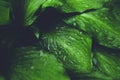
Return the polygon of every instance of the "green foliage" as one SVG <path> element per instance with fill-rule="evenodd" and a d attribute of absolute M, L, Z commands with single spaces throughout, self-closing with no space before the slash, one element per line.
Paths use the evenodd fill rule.
<path fill-rule="evenodd" d="M 7 80 L 119 80 L 120 78 L 120 53 L 119 55 L 120 49 L 120 4 L 120 0 L 0 0 L 0 65 L 0 76 L 0 80 L 4 80 L 4 78 Z"/>
<path fill-rule="evenodd" d="M 120 56 L 113 54 L 108 53 L 100 51 L 96 51 L 95 55 L 98 63 L 98 67 L 100 71 L 101 71 L 105 74 L 112 77 L 112 78 L 117 80 L 120 79 L 120 73 L 119 75 L 120 71 L 120 62 L 119 64 L 120 60 L 119 56 L 120 58 Z"/>
<path fill-rule="evenodd" d="M 81 32 L 75 29 L 71 28 L 69 28 L 61 27 L 61 28 L 49 33 L 45 34 L 42 36 L 43 42 L 44 47 L 46 47 L 48 51 L 49 51 L 55 54 L 58 59 L 60 59 L 60 60 L 64 65 L 66 69 L 71 70 L 77 72 L 83 73 L 87 73 L 91 71 L 92 69 L 92 60 L 91 43 L 91 38 L 86 35 L 85 35 Z"/>
<path fill-rule="evenodd" d="M 120 27 L 119 29 L 120 22 L 119 24 L 120 20 L 120 16 L 119 18 L 120 11 L 118 7 L 120 6 L 114 4 L 109 6 L 113 7 L 113 9 L 109 8 L 102 8 L 96 11 L 92 12 L 79 15 L 68 20 L 65 20 L 65 22 L 69 24 L 73 24 L 73 23 L 77 25 L 74 27 L 77 27 L 82 30 L 88 33 L 96 39 L 99 44 L 112 48 L 118 48 L 119 50 L 120 46 L 120 29 L 119 31 Z"/>
<path fill-rule="evenodd" d="M 111 0 L 48 0 L 43 4 L 43 8 L 45 8 L 51 6 L 58 9 L 59 10 L 67 13 L 74 12 L 80 12 L 90 9 L 95 8 L 93 9 L 101 8 L 103 5 L 105 3 Z"/>
<path fill-rule="evenodd" d="M 58 62 L 54 55 L 52 55 L 50 54 L 45 51 L 38 49 L 35 47 L 21 47 L 23 48 L 19 48 L 14 51 L 14 55 L 15 54 L 13 58 L 12 59 L 11 71 L 13 71 L 10 74 L 10 80 L 69 80 L 69 76 L 68 78 L 67 75 L 66 76 L 65 71 L 62 64 Z"/>

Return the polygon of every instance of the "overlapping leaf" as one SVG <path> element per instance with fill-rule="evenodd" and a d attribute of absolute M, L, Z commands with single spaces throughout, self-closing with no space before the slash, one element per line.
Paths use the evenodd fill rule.
<path fill-rule="evenodd" d="M 47 48 L 50 52 L 54 53 L 59 60 L 64 64 L 65 68 L 69 70 L 74 72 L 85 73 L 89 73 L 92 69 L 93 65 L 92 64 L 92 58 L 91 45 L 92 41 L 91 43 L 91 38 L 86 35 L 85 35 L 81 32 L 78 31 L 78 30 L 70 28 L 63 28 L 65 27 L 61 28 L 57 30 L 43 35 L 42 38 L 43 42 L 42 42 L 45 48 Z"/>
<path fill-rule="evenodd" d="M 95 8 L 95 9 L 100 8 L 104 5 L 103 4 L 111 0 L 48 0 L 43 4 L 43 8 L 51 6 L 55 8 L 57 8 L 57 10 L 60 10 L 67 13 L 74 12 L 81 12 L 85 10 Z"/>
<path fill-rule="evenodd" d="M 66 73 L 65 75 L 65 71 L 62 64 L 58 62 L 54 55 L 52 55 L 42 50 L 40 50 L 35 47 L 22 47 L 24 48 L 20 48 L 15 51 L 15 54 L 13 58 L 12 56 L 13 61 L 12 59 L 12 64 L 10 70 L 11 68 L 11 72 L 9 76 L 10 76 L 10 80 L 70 80 L 68 76 L 67 75 Z"/>
<path fill-rule="evenodd" d="M 93 12 L 82 14 L 71 19 L 64 21 L 69 24 L 74 24 L 72 23 L 77 24 L 73 26 L 77 27 L 78 27 L 78 28 L 83 30 L 88 33 L 93 37 L 94 37 L 97 42 L 102 45 L 112 48 L 116 48 L 120 49 L 120 29 L 119 31 L 120 27 L 120 13 L 119 4 L 112 3 L 114 4 L 110 4 L 108 7 L 99 9 L 99 10 Z"/>
<path fill-rule="evenodd" d="M 117 79 L 115 80 L 120 79 L 120 62 L 119 64 L 120 60 L 119 57 L 120 57 L 117 53 L 115 56 L 115 53 L 110 54 L 112 53 L 108 53 L 104 51 L 97 51 L 96 50 L 95 55 L 97 62 L 98 70 L 104 74 L 105 75 L 111 77 L 111 79 Z"/>

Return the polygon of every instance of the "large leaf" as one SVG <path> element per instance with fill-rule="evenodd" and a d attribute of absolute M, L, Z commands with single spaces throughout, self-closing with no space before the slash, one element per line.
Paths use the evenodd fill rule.
<path fill-rule="evenodd" d="M 107 5 L 106 8 L 103 8 L 93 12 L 82 14 L 73 18 L 69 19 L 70 20 L 65 20 L 65 22 L 69 24 L 73 24 L 74 22 L 74 26 L 80 29 L 81 29 L 86 32 L 90 34 L 99 44 L 112 48 L 119 48 L 120 50 L 120 13 L 119 4 L 115 4 L 115 1 L 114 3 L 110 3 L 110 5 Z"/>
<path fill-rule="evenodd" d="M 34 0 L 26 0 L 25 3 L 25 8 L 24 6 L 25 12 L 25 24 L 29 25 L 32 24 L 37 17 L 38 16 L 40 15 L 40 11 L 42 11 L 42 4 L 44 4 L 45 0 L 36 0 L 38 1 Z M 39 15 L 35 14 L 38 10 L 38 14 Z"/>
<path fill-rule="evenodd" d="M 13 11 L 15 16 L 18 21 L 19 22 L 25 25 L 26 26 L 31 25 L 40 14 L 42 10 L 46 9 L 48 7 L 52 7 L 56 8 L 56 9 L 66 13 L 75 12 L 80 12 L 84 11 L 88 9 L 92 9 L 95 8 L 95 9 L 100 8 L 104 5 L 103 4 L 111 0 L 88 0 L 90 1 L 86 0 L 65 0 L 67 1 L 61 0 L 36 0 L 38 1 L 34 0 L 11 0 L 13 5 Z M 37 11 L 37 15 L 36 13 Z"/>
<path fill-rule="evenodd" d="M 55 56 L 63 63 L 65 68 L 71 71 L 76 72 L 83 73 L 87 73 L 91 71 L 92 69 L 92 58 L 91 45 L 92 41 L 91 43 L 91 38 L 86 35 L 85 35 L 81 32 L 78 31 L 78 30 L 71 28 L 61 27 L 63 25 L 59 26 L 62 28 L 58 28 L 58 30 L 55 30 L 55 31 L 44 34 L 43 33 L 42 40 L 44 42 L 42 42 L 45 48 L 52 53 L 54 53 Z"/>
<path fill-rule="evenodd" d="M 99 51 L 101 50 L 95 52 L 95 57 L 97 61 L 98 70 L 103 73 L 103 74 L 108 76 L 112 78 L 112 80 L 115 79 L 115 80 L 119 80 L 120 78 L 120 62 L 119 64 L 120 60 L 119 56 L 120 57 L 118 54 L 112 53 L 112 54 L 105 51 Z"/>
<path fill-rule="evenodd" d="M 111 0 L 48 0 L 43 4 L 43 8 L 49 7 L 50 6 L 56 8 L 58 8 L 56 9 L 67 13 L 74 12 L 81 12 L 85 10 L 95 8 L 96 9 L 97 8 L 101 8 L 103 5 L 105 3 Z"/>
<path fill-rule="evenodd" d="M 10 76 L 10 80 L 70 80 L 68 76 L 65 73 L 65 71 L 62 64 L 58 62 L 54 55 L 52 55 L 42 50 L 40 50 L 35 47 L 24 47 L 16 49 L 14 56 L 13 58 L 12 56 L 12 64 L 10 69 L 11 69 L 10 75 L 8 76 Z"/>
<path fill-rule="evenodd" d="M 10 3 L 6 2 L 8 1 L 2 0 L 0 2 L 0 25 L 4 25 L 8 24 L 10 20 L 10 15 L 9 17 L 10 11 Z"/>

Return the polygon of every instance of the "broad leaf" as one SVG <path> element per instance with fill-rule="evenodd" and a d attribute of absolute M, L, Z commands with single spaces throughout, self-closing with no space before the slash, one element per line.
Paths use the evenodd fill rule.
<path fill-rule="evenodd" d="M 15 53 L 13 58 L 12 56 L 12 64 L 10 69 L 11 69 L 10 75 L 8 76 L 10 76 L 10 80 L 70 80 L 68 76 L 67 75 L 66 73 L 65 75 L 65 71 L 62 64 L 58 62 L 54 55 L 52 55 L 42 50 L 40 50 L 35 47 L 21 47 L 23 48 L 19 48 L 14 51 Z"/>
<path fill-rule="evenodd" d="M 93 12 L 87 13 L 82 14 L 74 17 L 68 20 L 66 20 L 64 21 L 68 24 L 74 24 L 72 23 L 76 24 L 74 26 L 86 32 L 92 36 L 96 41 L 97 42 L 102 45 L 112 48 L 116 48 L 120 49 L 120 13 L 119 4 L 116 4 L 115 2 L 109 5 L 104 8 L 102 8 Z"/>
<path fill-rule="evenodd" d="M 94 9 L 100 8 L 104 5 L 103 4 L 111 0 L 48 0 L 43 4 L 43 8 L 49 7 L 50 6 L 56 8 L 58 8 L 56 9 L 67 13 L 74 12 L 81 12 L 86 10 L 89 9 L 96 8 Z"/>
<path fill-rule="evenodd" d="M 97 61 L 98 70 L 104 74 L 107 75 L 113 79 L 111 80 L 115 79 L 116 80 L 120 79 L 120 62 L 119 64 L 120 60 L 119 58 L 120 56 L 117 54 L 114 53 L 110 54 L 112 53 L 108 53 L 105 51 L 96 51 L 95 53 L 95 57 Z"/>
<path fill-rule="evenodd" d="M 85 35 L 81 32 L 80 32 L 77 30 L 73 28 L 60 27 L 62 28 L 58 28 L 58 30 L 55 30 L 55 31 L 44 34 L 43 34 L 42 38 L 41 36 L 43 42 L 42 42 L 45 48 L 52 53 L 54 53 L 55 56 L 63 63 L 65 68 L 68 70 L 75 72 L 82 73 L 87 73 L 91 71 L 92 69 L 92 58 L 91 45 L 92 41 L 91 43 L 91 38 L 86 35 Z"/>

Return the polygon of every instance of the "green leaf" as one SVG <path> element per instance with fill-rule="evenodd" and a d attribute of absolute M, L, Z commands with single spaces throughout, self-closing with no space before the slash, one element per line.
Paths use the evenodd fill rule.
<path fill-rule="evenodd" d="M 37 16 L 39 16 L 40 12 L 39 11 L 38 15 L 35 14 L 37 10 L 39 10 L 41 6 L 45 1 L 46 0 L 11 0 L 12 6 L 13 4 L 13 9 L 14 15 L 16 20 L 19 20 L 17 21 L 20 25 L 21 24 L 25 26 L 29 26 L 30 25 L 36 20 Z"/>
<path fill-rule="evenodd" d="M 119 64 L 120 60 L 119 56 L 120 57 L 118 54 L 112 53 L 112 54 L 105 51 L 99 51 L 101 50 L 95 52 L 95 57 L 97 61 L 98 70 L 102 72 L 103 74 L 107 75 L 113 79 L 111 80 L 115 79 L 116 80 L 120 79 L 120 62 Z"/>
<path fill-rule="evenodd" d="M 43 4 L 43 8 L 49 7 L 50 6 L 56 8 L 58 8 L 56 9 L 67 13 L 74 12 L 81 12 L 86 10 L 89 9 L 96 8 L 94 9 L 100 8 L 104 5 L 103 4 L 111 0 L 48 0 Z"/>
<path fill-rule="evenodd" d="M 88 76 L 85 76 L 86 74 L 83 76 L 86 77 L 87 77 L 88 80 L 112 80 L 114 79 L 100 71 L 96 70 L 98 71 L 95 71 L 89 74 L 86 75 Z"/>
<path fill-rule="evenodd" d="M 6 2 L 8 1 L 2 0 L 0 2 L 0 25 L 5 25 L 9 23 L 10 21 L 10 15 L 9 17 L 10 11 L 10 3 Z"/>
<path fill-rule="evenodd" d="M 0 76 L 0 80 L 5 80 L 3 76 Z"/>
<path fill-rule="evenodd" d="M 74 24 L 72 23 L 77 24 L 73 27 L 76 27 L 86 32 L 92 36 L 93 36 L 93 37 L 99 44 L 112 48 L 116 48 L 120 49 L 120 25 L 119 27 L 120 23 L 120 13 L 119 4 L 117 4 L 113 3 L 115 4 L 110 4 L 108 7 L 97 10 L 93 12 L 85 13 L 74 17 L 68 20 L 66 20 L 64 21 L 68 24 Z M 111 7 L 113 8 L 110 8 Z"/>
<path fill-rule="evenodd" d="M 59 28 L 55 30 L 55 31 L 44 34 L 43 33 L 42 39 L 43 43 L 42 41 L 44 47 L 49 51 L 52 53 L 54 53 L 55 56 L 63 63 L 65 68 L 71 71 L 81 73 L 87 73 L 91 71 L 92 67 L 92 58 L 91 45 L 92 43 L 91 38 L 86 35 L 85 35 L 81 32 L 73 28 L 72 28 L 61 27 L 61 26 L 63 25 L 59 26 L 60 27 L 62 28 Z"/>
<path fill-rule="evenodd" d="M 24 6 L 25 12 L 25 24 L 29 25 L 32 24 L 37 17 L 38 16 L 39 16 L 40 12 L 37 16 L 36 14 L 35 16 L 35 12 L 41 8 L 43 8 L 41 7 L 43 3 L 44 5 L 45 0 L 36 0 L 38 1 L 34 0 L 26 0 L 25 3 L 25 8 Z M 41 10 L 42 10 L 43 9 L 41 9 Z"/>
<path fill-rule="evenodd" d="M 24 26 L 28 26 L 32 24 L 40 14 L 45 9 L 48 7 L 52 7 L 56 8 L 56 9 L 66 13 L 75 12 L 80 12 L 84 11 L 88 9 L 91 9 L 96 8 L 94 9 L 100 8 L 104 5 L 103 4 L 111 0 L 89 0 L 91 1 L 85 0 L 69 0 L 65 1 L 63 0 L 36 0 L 38 1 L 34 0 L 11 0 L 11 2 L 13 6 L 13 11 L 16 19 L 19 24 L 23 24 Z"/>
<path fill-rule="evenodd" d="M 67 75 L 66 73 L 65 75 L 65 71 L 62 64 L 58 62 L 54 55 L 52 55 L 42 50 L 40 50 L 35 47 L 24 47 L 16 49 L 14 56 L 13 58 L 12 56 L 12 64 L 10 70 L 11 68 L 10 76 L 10 80 L 70 80 L 68 76 Z"/>

